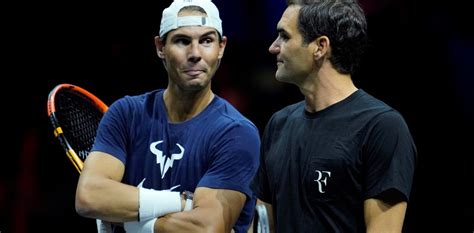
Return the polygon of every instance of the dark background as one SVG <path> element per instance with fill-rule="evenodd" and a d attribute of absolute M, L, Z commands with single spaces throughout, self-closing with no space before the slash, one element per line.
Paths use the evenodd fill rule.
<path fill-rule="evenodd" d="M 78 1 L 46 2 L 40 1 L 3 4 L 2 29 L 2 99 L 6 106 L 3 112 L 4 123 L 0 161 L 0 232 L 95 232 L 95 220 L 79 217 L 74 211 L 74 196 L 78 174 L 65 155 L 54 135 L 45 110 L 48 92 L 59 83 L 72 83 L 87 89 L 109 104 L 127 94 L 135 94 L 166 87 L 167 76 L 155 52 L 153 37 L 157 34 L 162 10 L 170 4 L 169 0 L 142 3 L 138 1 L 105 3 Z M 457 3 L 429 1 L 387 0 L 363 0 L 362 4 L 368 18 L 371 46 L 364 60 L 362 69 L 353 77 L 356 85 L 400 111 L 407 121 L 418 148 L 419 160 L 412 195 L 405 222 L 404 232 L 474 232 L 473 188 L 474 98 L 474 36 L 470 8 Z M 235 1 L 213 0 L 221 10 L 224 32 L 229 40 L 222 64 L 214 79 L 213 91 L 227 99 L 262 130 L 273 112 L 304 98 L 294 86 L 279 83 L 274 79 L 275 57 L 268 53 L 268 47 L 276 36 L 275 26 L 285 7 L 284 0 L 249 0 Z"/>

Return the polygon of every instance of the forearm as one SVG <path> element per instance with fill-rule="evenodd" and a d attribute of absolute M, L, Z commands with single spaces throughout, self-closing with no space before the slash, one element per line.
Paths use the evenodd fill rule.
<path fill-rule="evenodd" d="M 165 233 L 170 232 L 216 232 L 220 233 L 225 232 L 231 232 L 241 212 L 246 199 L 245 195 L 239 192 L 230 190 L 219 190 L 199 187 L 195 190 L 193 204 L 193 209 L 189 211 L 180 212 L 167 215 L 160 218 L 156 221 L 154 226 L 155 232 Z"/>
<path fill-rule="evenodd" d="M 76 195 L 76 210 L 81 216 L 101 219 L 113 222 L 120 222 L 137 220 L 138 216 L 138 188 L 133 186 L 124 184 L 117 181 L 101 177 L 94 177 L 94 179 L 81 179 L 79 183 Z"/>
<path fill-rule="evenodd" d="M 221 211 L 203 208 L 196 208 L 191 211 L 188 211 L 170 214 L 162 217 L 157 220 L 154 227 L 155 232 L 165 233 L 180 232 L 192 232 L 196 233 L 203 232 L 230 232 L 231 228 L 229 229 L 225 229 L 223 215 L 220 216 L 216 213 Z"/>
<path fill-rule="evenodd" d="M 377 199 L 369 199 L 364 202 L 364 212 L 367 231 L 368 233 L 373 232 L 398 233 L 402 231 L 403 225 L 407 204 L 406 202 L 401 202 L 394 204 L 389 204 Z"/>

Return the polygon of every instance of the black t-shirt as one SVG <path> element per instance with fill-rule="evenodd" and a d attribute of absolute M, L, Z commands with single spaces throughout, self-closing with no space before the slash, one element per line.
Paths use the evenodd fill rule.
<path fill-rule="evenodd" d="M 260 167 L 252 186 L 258 198 L 273 205 L 275 228 L 278 232 L 365 232 L 363 205 L 364 200 L 378 195 L 385 191 L 393 189 L 399 192 L 408 200 L 411 189 L 415 164 L 416 149 L 408 128 L 402 116 L 392 108 L 361 90 L 358 90 L 347 98 L 325 109 L 312 114 L 305 111 L 305 101 L 289 106 L 274 114 L 266 127 L 262 141 Z"/>

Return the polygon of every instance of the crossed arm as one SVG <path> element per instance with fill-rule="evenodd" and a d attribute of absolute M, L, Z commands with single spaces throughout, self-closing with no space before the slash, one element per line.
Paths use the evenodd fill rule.
<path fill-rule="evenodd" d="M 82 216 L 92 218 L 100 219 L 111 222 L 118 222 L 137 221 L 138 215 L 139 191 L 137 187 L 121 183 L 125 169 L 123 163 L 111 155 L 100 152 L 92 152 L 85 161 L 84 168 L 79 179 L 76 194 L 76 211 Z M 155 232 L 231 232 L 232 227 L 236 222 L 246 200 L 246 196 L 240 192 L 229 190 L 205 188 L 196 188 L 194 193 L 193 204 L 193 209 L 190 211 L 173 213 L 159 218 L 154 227 Z M 182 210 L 184 207 L 184 200 L 182 200 Z"/>
<path fill-rule="evenodd" d="M 244 203 L 246 199 L 245 195 L 239 192 L 235 191 L 204 188 L 197 188 L 194 194 L 193 205 L 193 210 L 191 211 L 180 212 L 167 215 L 159 219 L 155 224 L 155 232 L 165 233 L 172 232 L 231 232 L 233 226 L 237 220 Z"/>

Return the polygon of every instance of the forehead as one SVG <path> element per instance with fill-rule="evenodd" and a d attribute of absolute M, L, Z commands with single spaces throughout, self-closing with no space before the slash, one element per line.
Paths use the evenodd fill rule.
<path fill-rule="evenodd" d="M 277 25 L 277 29 L 282 29 L 289 32 L 293 32 L 293 31 L 297 30 L 297 25 L 300 6 L 294 5 L 290 5 L 284 12 L 280 20 Z"/>
<path fill-rule="evenodd" d="M 213 34 L 218 35 L 217 31 L 212 27 L 202 26 L 183 26 L 171 31 L 170 30 L 168 37 L 172 37 L 176 35 L 194 37 L 199 37 L 206 34 Z M 207 16 L 207 14 L 194 9 L 182 9 L 178 14 L 179 17 L 190 16 Z"/>
<path fill-rule="evenodd" d="M 168 34 L 168 38 L 171 38 L 175 36 L 195 37 L 198 38 L 204 35 L 211 35 L 218 36 L 217 30 L 212 27 L 202 26 L 183 26 L 169 32 Z"/>

